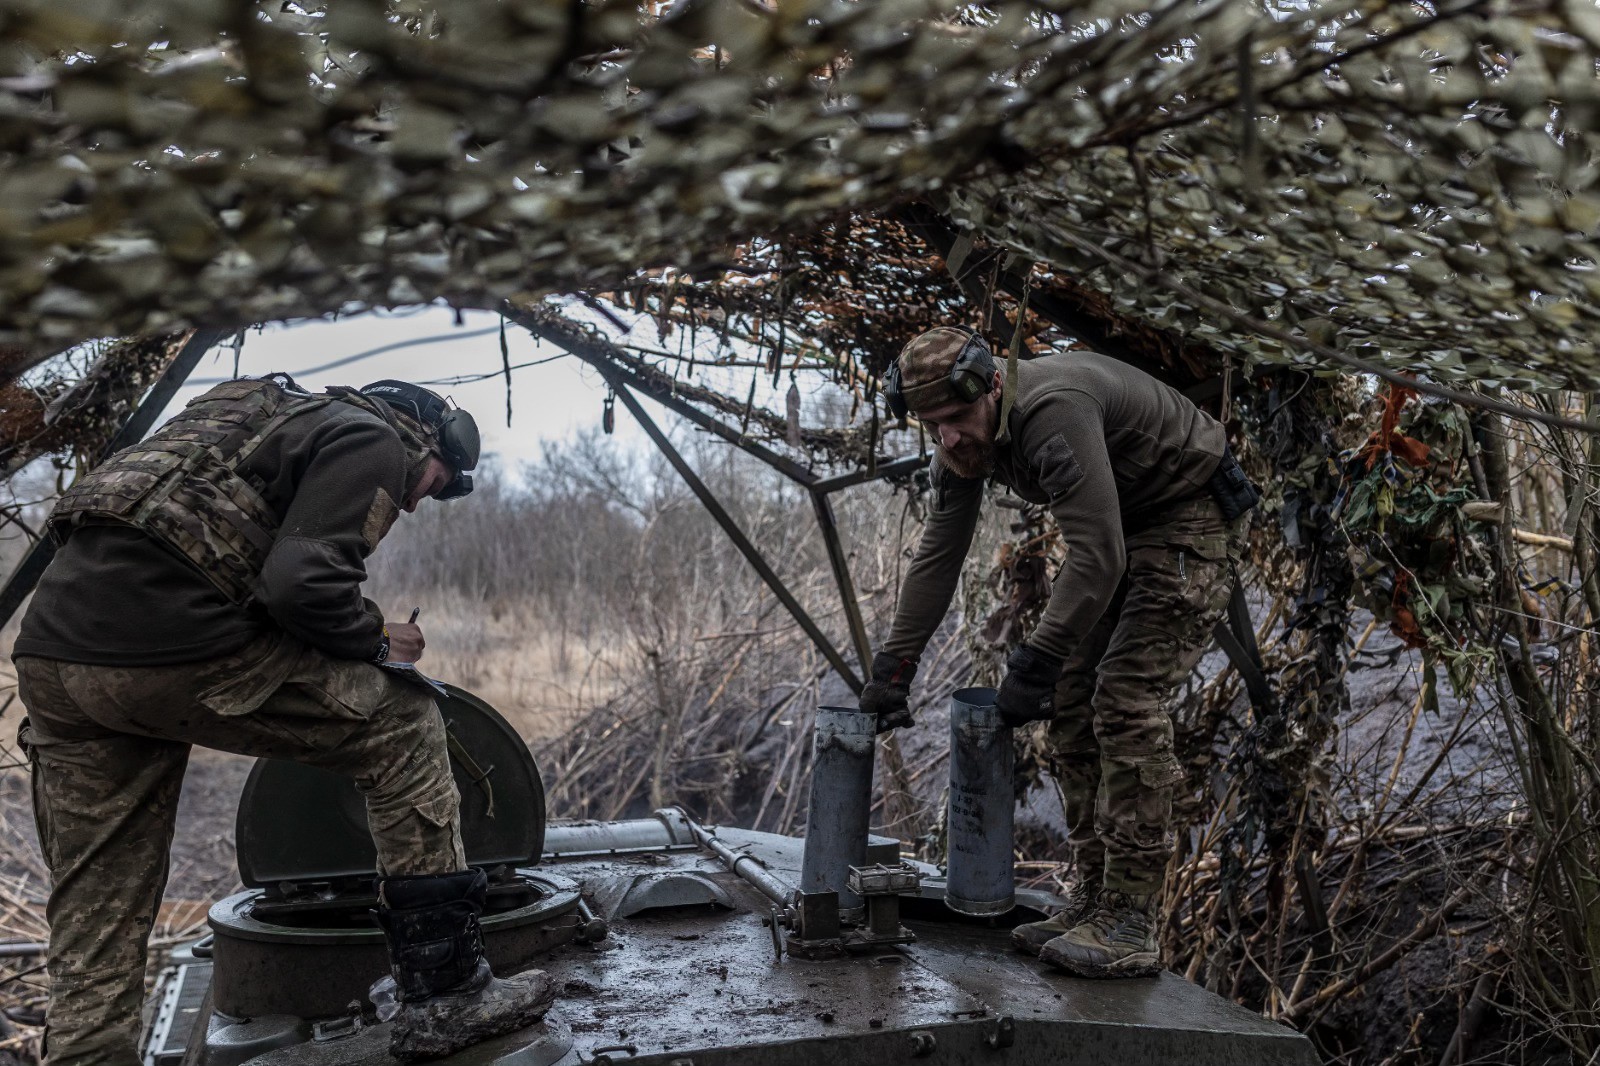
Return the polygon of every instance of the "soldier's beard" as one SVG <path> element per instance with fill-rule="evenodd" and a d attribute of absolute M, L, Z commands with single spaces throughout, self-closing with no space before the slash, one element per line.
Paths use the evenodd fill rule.
<path fill-rule="evenodd" d="M 941 445 L 936 447 L 936 454 L 943 465 L 958 477 L 967 478 L 986 478 L 994 472 L 996 450 L 993 442 L 974 442 L 953 450 L 947 449 Z"/>

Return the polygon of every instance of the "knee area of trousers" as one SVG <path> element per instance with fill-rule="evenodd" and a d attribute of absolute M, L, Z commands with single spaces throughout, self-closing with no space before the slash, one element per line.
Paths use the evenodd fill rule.
<path fill-rule="evenodd" d="M 370 737 L 408 762 L 425 757 L 448 763 L 447 744 L 448 735 L 442 715 L 432 698 L 412 685 L 402 683 L 405 690 L 404 698 L 388 701 L 371 719 Z"/>
<path fill-rule="evenodd" d="M 437 712 L 429 709 L 438 726 L 434 729 L 418 727 L 409 729 L 396 725 L 380 731 L 363 746 L 359 779 L 368 806 L 369 818 L 382 817 L 375 812 L 394 811 L 393 820 L 404 818 L 415 808 L 427 820 L 438 824 L 438 819 L 428 817 L 431 812 L 443 812 L 447 805 L 453 810 L 457 800 L 445 730 Z M 386 712 L 373 720 L 389 717 Z"/>
<path fill-rule="evenodd" d="M 1174 685 L 1153 669 L 1149 672 L 1135 672 L 1111 674 L 1102 676 L 1094 692 L 1092 700 L 1093 711 L 1096 717 L 1103 717 L 1108 713 L 1143 713 L 1152 708 L 1160 708 L 1173 693 Z"/>
<path fill-rule="evenodd" d="M 1171 716 L 1157 704 L 1150 703 L 1134 704 L 1118 701 L 1097 704 L 1094 722 L 1094 733 L 1099 751 L 1127 757 L 1140 757 L 1173 749 L 1174 734 Z"/>
<path fill-rule="evenodd" d="M 1100 756 L 1099 750 L 1096 746 L 1064 750 L 1058 749 L 1052 752 L 1048 760 L 1048 765 L 1053 776 L 1059 778 L 1077 776 L 1092 773 L 1098 775 Z"/>
<path fill-rule="evenodd" d="M 378 715 L 389 721 L 389 728 L 397 732 L 421 737 L 436 734 L 442 743 L 445 732 L 443 718 L 431 693 L 419 686 L 397 680 L 391 683 L 390 691 Z"/>
<path fill-rule="evenodd" d="M 367 807 L 370 831 L 377 837 L 402 830 L 411 822 L 410 834 L 430 836 L 442 831 L 448 831 L 459 819 L 459 799 L 452 781 L 447 781 L 442 788 L 431 782 L 424 783 L 424 787 L 391 798 L 377 799 L 369 795 Z"/>
<path fill-rule="evenodd" d="M 1189 672 L 1190 666 L 1178 641 L 1164 636 L 1159 639 L 1151 638 L 1142 648 L 1132 649 L 1102 664 L 1097 676 L 1094 692 L 1094 702 L 1097 708 L 1108 698 L 1118 698 L 1131 703 L 1162 702 Z"/>

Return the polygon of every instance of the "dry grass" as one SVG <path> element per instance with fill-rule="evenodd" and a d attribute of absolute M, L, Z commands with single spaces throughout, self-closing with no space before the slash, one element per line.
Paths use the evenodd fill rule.
<path fill-rule="evenodd" d="M 420 619 L 428 644 L 420 665 L 429 675 L 471 691 L 498 709 L 526 741 L 535 742 L 563 732 L 587 709 L 606 702 L 618 689 L 621 670 L 603 638 L 575 639 L 570 631 L 551 627 L 541 611 L 529 604 L 497 604 L 492 609 L 450 594 L 418 601 L 423 610 Z M 390 616 L 407 617 L 410 609 L 395 603 L 385 609 Z"/>
<path fill-rule="evenodd" d="M 22 716 L 20 704 L 15 701 L 15 675 L 9 656 L 15 625 L 0 631 L 0 745 L 0 944 L 39 943 L 48 938 L 43 906 L 48 894 L 49 877 L 36 845 L 27 786 L 27 776 L 13 739 Z M 33 954 L 0 956 L 0 1064 L 7 1053 L 23 1063 L 36 1060 L 39 1028 L 22 1023 L 40 1018 L 48 985 L 42 970 L 43 958 Z"/>

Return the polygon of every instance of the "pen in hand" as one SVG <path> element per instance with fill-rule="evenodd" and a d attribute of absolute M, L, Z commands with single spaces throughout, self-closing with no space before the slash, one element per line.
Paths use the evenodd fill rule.
<path fill-rule="evenodd" d="M 446 699 L 450 698 L 450 692 L 437 681 L 421 673 L 417 669 L 414 659 L 404 662 L 395 662 L 390 665 L 408 672 L 408 676 L 415 678 L 425 684 L 439 696 Z M 420 607 L 414 607 L 408 619 L 408 625 L 415 625 L 420 614 Z"/>
<path fill-rule="evenodd" d="M 385 637 L 391 641 L 389 655 L 384 658 L 383 665 L 399 667 L 411 664 L 422 654 L 424 644 L 420 631 L 414 628 L 420 613 L 420 606 L 412 610 L 408 622 L 403 629 L 399 623 L 394 623 L 394 632 L 386 625 L 383 631 Z"/>

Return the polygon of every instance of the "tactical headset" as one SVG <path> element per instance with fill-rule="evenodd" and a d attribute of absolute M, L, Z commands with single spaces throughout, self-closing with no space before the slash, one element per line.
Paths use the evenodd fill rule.
<path fill-rule="evenodd" d="M 479 459 L 481 443 L 479 431 L 473 416 L 429 390 L 408 382 L 386 379 L 365 386 L 359 390 L 362 394 L 385 402 L 434 430 L 443 459 L 454 469 L 455 477 L 433 497 L 442 500 L 464 497 L 473 490 L 473 479 L 467 471 L 474 469 Z"/>
<path fill-rule="evenodd" d="M 988 345 L 976 331 L 966 326 L 945 327 L 955 329 L 968 335 L 950 370 L 949 379 L 951 388 L 957 398 L 969 405 L 991 392 L 996 365 Z M 904 419 L 908 413 L 899 359 L 895 358 L 883 378 L 883 389 L 885 400 L 895 417 Z"/>

